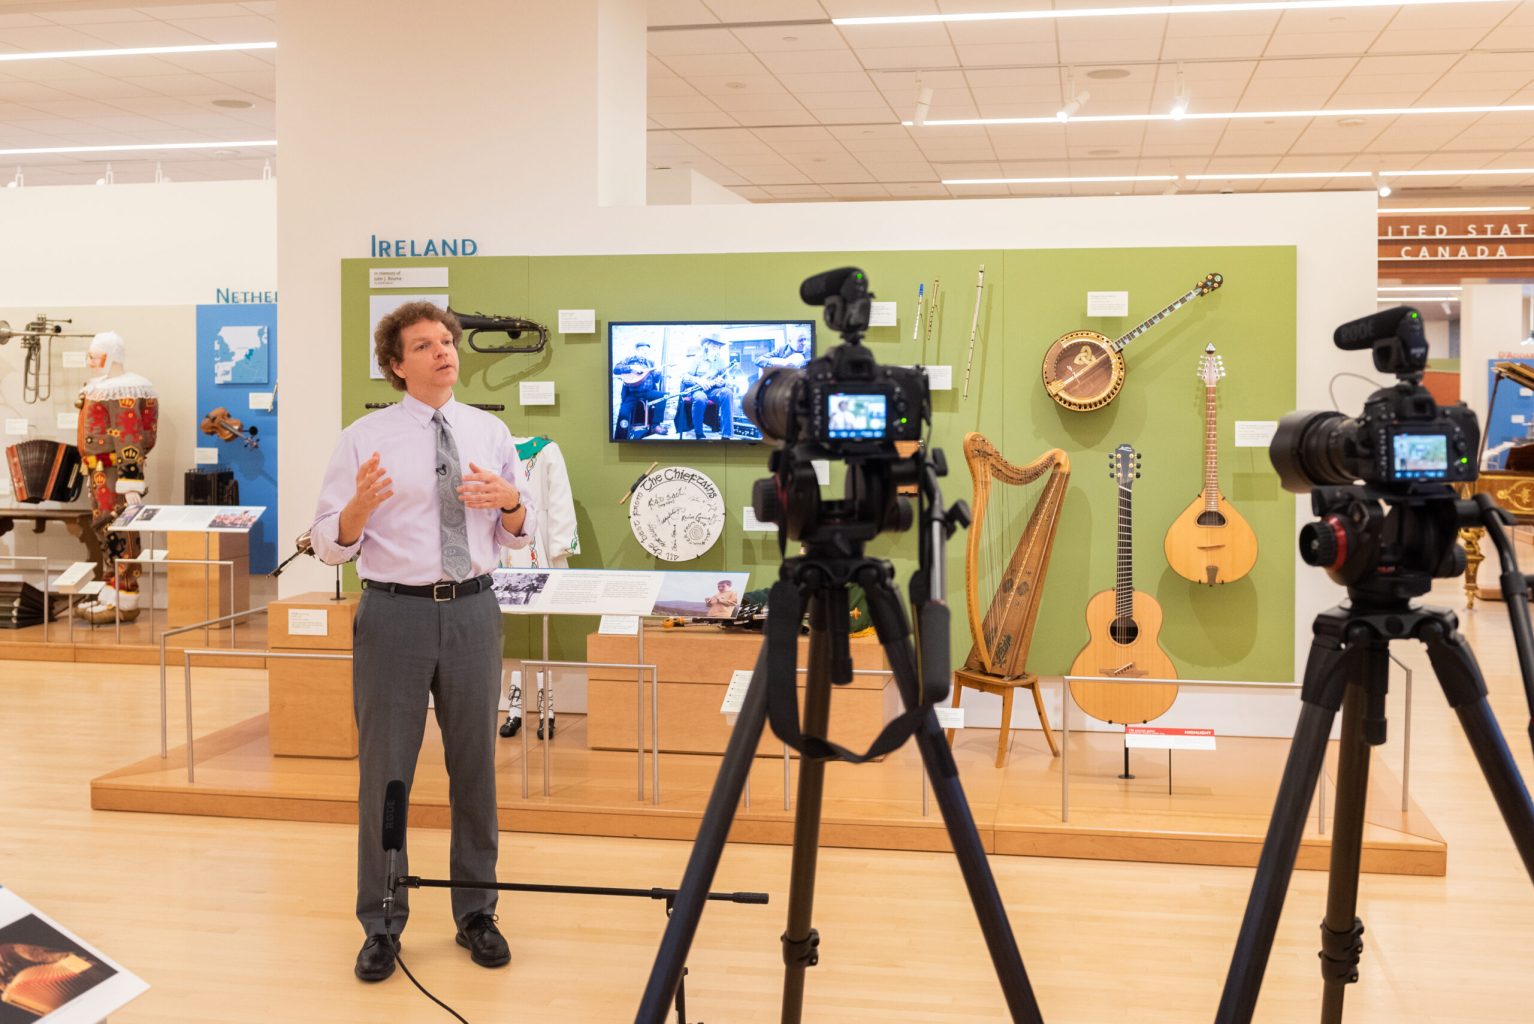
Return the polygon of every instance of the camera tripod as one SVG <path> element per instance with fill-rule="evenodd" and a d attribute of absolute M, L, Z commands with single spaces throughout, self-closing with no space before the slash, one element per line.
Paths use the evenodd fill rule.
<path fill-rule="evenodd" d="M 1346 985 L 1357 981 L 1364 926 L 1356 914 L 1370 748 L 1385 743 L 1389 645 L 1392 640 L 1417 639 L 1425 645 L 1438 683 L 1458 717 L 1527 871 L 1534 880 L 1534 806 L 1490 706 L 1482 673 L 1450 610 L 1416 605 L 1409 600 L 1410 580 L 1390 580 L 1377 568 L 1349 590 L 1350 600 L 1319 615 L 1313 625 L 1314 636 L 1302 683 L 1302 708 L 1216 1018 L 1217 1024 L 1242 1024 L 1251 1020 L 1336 713 L 1342 711 L 1327 906 L 1322 926 L 1323 1024 L 1340 1024 Z M 1459 502 L 1458 515 L 1488 528 L 1503 566 L 1502 580 L 1526 693 L 1534 698 L 1534 652 L 1528 615 L 1528 578 L 1520 573 L 1503 525 L 1506 514 L 1478 494 L 1474 502 Z"/>
<path fill-rule="evenodd" d="M 810 927 L 825 764 L 831 755 L 857 761 L 899 745 L 914 725 L 914 734 L 1014 1023 L 1043 1021 L 949 750 L 931 703 L 924 702 L 906 616 L 891 580 L 894 571 L 887 562 L 811 543 L 808 555 L 785 560 L 771 601 L 767 635 L 725 753 L 635 1020 L 641 1024 L 661 1024 L 674 993 L 766 721 L 771 699 L 794 713 L 798 620 L 796 600 L 779 600 L 789 587 L 808 594 L 811 625 L 803 716 L 804 746 L 796 809 L 787 927 L 782 939 L 785 973 L 781 1021 L 792 1024 L 801 1020 L 806 968 L 818 963 L 818 932 Z M 871 618 L 908 712 L 889 726 L 864 756 L 850 756 L 825 740 L 832 684 L 852 681 L 848 641 L 847 582 L 863 585 Z M 948 677 L 948 626 L 944 608 L 921 602 L 922 662 L 927 679 Z"/>

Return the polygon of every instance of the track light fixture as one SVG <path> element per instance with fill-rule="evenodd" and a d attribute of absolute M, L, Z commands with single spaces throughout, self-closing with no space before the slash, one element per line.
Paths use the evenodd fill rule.
<path fill-rule="evenodd" d="M 18 188 L 24 186 L 24 178 L 22 170 L 19 165 L 12 180 L 6 183 L 6 188 Z"/>
<path fill-rule="evenodd" d="M 114 184 L 114 173 L 111 164 L 107 163 L 104 175 L 96 180 L 95 184 L 99 186 Z"/>
<path fill-rule="evenodd" d="M 1175 120 L 1180 120 L 1188 113 L 1189 101 L 1182 64 L 1178 63 L 1177 68 L 1173 102 L 1169 112 L 1171 117 Z"/>
<path fill-rule="evenodd" d="M 1391 186 L 1382 180 L 1378 172 L 1375 172 L 1372 176 L 1372 182 L 1378 194 L 1382 198 L 1387 198 L 1392 194 L 1393 190 Z"/>
<path fill-rule="evenodd" d="M 917 95 L 913 118 L 913 126 L 923 126 L 926 121 L 934 95 L 933 87 L 923 85 L 920 73 L 916 75 Z"/>
<path fill-rule="evenodd" d="M 1065 94 L 1068 99 L 1056 114 L 1057 120 L 1064 123 L 1077 114 L 1090 98 L 1090 93 L 1085 90 L 1077 91 L 1074 69 L 1070 68 L 1067 73 L 1067 80 Z"/>

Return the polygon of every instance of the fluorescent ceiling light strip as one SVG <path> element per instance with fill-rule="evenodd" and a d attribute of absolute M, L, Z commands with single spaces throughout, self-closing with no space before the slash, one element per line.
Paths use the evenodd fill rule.
<path fill-rule="evenodd" d="M 1008 11 L 925 15 L 849 17 L 832 19 L 832 24 L 839 26 L 855 26 L 1033 20 L 1054 20 L 1076 18 L 1226 13 L 1255 13 L 1297 10 L 1330 10 L 1334 9 L 1429 6 L 1472 3 L 1507 3 L 1511 0 L 1266 0 L 1252 3 L 1200 3 L 1126 7 Z"/>
<path fill-rule="evenodd" d="M 1214 173 L 1185 175 L 1186 179 L 1192 181 L 1273 180 L 1324 179 L 1337 177 L 1346 178 L 1371 178 L 1374 172 L 1366 171 L 1317 171 L 1311 172 L 1234 173 L 1226 174 Z M 1388 173 L 1381 171 L 1381 175 Z"/>
<path fill-rule="evenodd" d="M 1379 209 L 1380 216 L 1391 216 L 1430 213 L 1480 213 L 1503 212 L 1521 212 L 1530 211 L 1531 207 L 1527 205 L 1494 205 L 1490 206 L 1454 206 L 1399 208 Z"/>
<path fill-rule="evenodd" d="M 1534 168 L 1480 168 L 1475 169 L 1441 170 L 1432 169 L 1380 171 L 1381 176 L 1404 177 L 1447 176 L 1478 176 L 1511 174 L 1534 175 Z"/>
<path fill-rule="evenodd" d="M 275 147 L 278 140 L 268 140 L 146 144 L 133 144 L 90 146 L 0 149 L 0 157 L 37 155 L 153 151 L 250 148 L 261 147 Z"/>
<path fill-rule="evenodd" d="M 1146 176 L 1106 176 L 1007 178 L 942 179 L 941 184 L 948 185 L 1040 184 L 1087 183 L 1165 182 L 1178 180 L 1176 175 L 1148 175 Z"/>
<path fill-rule="evenodd" d="M 0 53 L 0 63 L 9 62 L 60 59 L 200 53 L 275 49 L 277 45 L 275 40 L 239 43 L 182 45 L 84 50 L 40 52 Z"/>
<path fill-rule="evenodd" d="M 1534 104 L 1507 104 L 1442 107 L 1344 108 L 1293 110 L 1205 112 L 1188 112 L 1178 119 L 1167 113 L 1141 114 L 1072 115 L 1067 123 L 1177 122 L 1267 119 L 1422 116 L 1426 115 L 1455 115 L 1534 112 Z M 993 126 L 1061 124 L 1057 115 L 1033 117 L 1002 118 L 926 119 L 925 127 Z M 901 121 L 904 126 L 912 126 L 912 121 Z"/>
<path fill-rule="evenodd" d="M 1377 292 L 1408 292 L 1431 291 L 1451 291 L 1455 292 L 1462 291 L 1463 286 L 1438 285 L 1425 285 L 1401 286 L 1377 286 Z"/>

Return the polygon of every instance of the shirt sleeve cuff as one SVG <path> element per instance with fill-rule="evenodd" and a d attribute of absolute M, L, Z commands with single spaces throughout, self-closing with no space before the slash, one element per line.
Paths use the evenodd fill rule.
<path fill-rule="evenodd" d="M 351 545 L 342 545 L 338 543 L 339 515 L 330 515 L 320 519 L 311 527 L 310 534 L 311 545 L 316 555 L 322 563 L 329 565 L 339 565 L 350 561 L 356 557 L 362 544 L 362 534 Z"/>
<path fill-rule="evenodd" d="M 520 533 L 512 533 L 505 528 L 504 517 L 498 516 L 496 522 L 495 537 L 497 544 L 505 548 L 518 549 L 527 547 L 532 541 L 536 523 L 534 510 L 528 505 Z"/>

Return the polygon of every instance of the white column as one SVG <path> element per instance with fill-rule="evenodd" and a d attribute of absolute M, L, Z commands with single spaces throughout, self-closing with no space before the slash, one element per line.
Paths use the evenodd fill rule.
<path fill-rule="evenodd" d="M 1520 352 L 1520 342 L 1529 333 L 1524 317 L 1523 286 L 1519 284 L 1478 284 L 1465 286 L 1461 294 L 1461 322 L 1460 345 L 1462 398 L 1478 414 L 1484 427 L 1488 398 L 1488 361 L 1498 358 L 1514 358 L 1527 356 L 1529 351 Z"/>
<path fill-rule="evenodd" d="M 603 201 L 644 204 L 645 9 L 641 0 L 464 0 L 428 5 L 402 0 L 331 0 L 283 4 L 279 12 L 278 135 L 282 155 L 277 216 L 282 421 L 294 439 L 320 431 L 315 444 L 287 449 L 279 471 L 280 534 L 292 538 L 308 527 L 334 434 L 325 426 L 341 423 L 339 260 L 368 255 L 371 235 L 393 239 L 526 237 L 527 222 L 585 217 Z M 329 571 L 304 559 L 281 578 L 283 595 L 328 586 Z M 506 253 L 481 244 L 480 256 Z"/>

